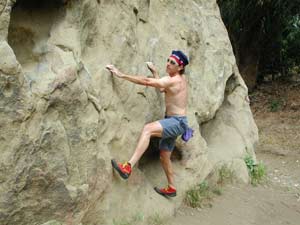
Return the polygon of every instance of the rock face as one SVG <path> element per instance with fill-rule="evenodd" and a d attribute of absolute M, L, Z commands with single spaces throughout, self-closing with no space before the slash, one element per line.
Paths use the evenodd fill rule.
<path fill-rule="evenodd" d="M 54 1 L 20 0 L 0 0 L 0 200 L 0 224 L 14 225 L 25 224 L 114 224 L 137 216 L 147 218 L 158 214 L 163 217 L 170 215 L 180 203 L 187 189 L 203 180 L 217 164 L 242 160 L 247 153 L 253 155 L 258 134 L 247 99 L 247 89 L 238 71 L 226 30 L 222 22 L 215 0 L 125 0 L 121 1 L 99 0 L 58 0 Z M 162 118 L 164 114 L 164 96 L 153 88 L 140 86 L 112 77 L 105 69 L 106 64 L 113 63 L 126 73 L 150 75 L 145 65 L 145 61 L 153 61 L 163 76 L 166 60 L 172 49 L 181 49 L 189 55 L 190 63 L 186 71 L 189 81 L 189 100 L 188 119 L 195 132 L 194 138 L 187 144 L 178 141 L 173 160 L 178 193 L 178 197 L 169 201 L 153 192 L 153 186 L 164 186 L 166 181 L 159 162 L 156 140 L 152 141 L 148 150 L 128 181 L 123 181 L 112 171 L 110 159 L 127 160 L 132 154 L 141 130 L 145 123 Z"/>

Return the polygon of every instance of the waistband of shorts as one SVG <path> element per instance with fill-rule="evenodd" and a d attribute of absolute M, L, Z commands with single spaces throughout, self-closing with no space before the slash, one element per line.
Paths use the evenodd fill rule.
<path fill-rule="evenodd" d="M 166 114 L 165 118 L 172 118 L 185 119 L 188 117 L 186 116 L 178 115 L 174 115 L 168 116 Z"/>

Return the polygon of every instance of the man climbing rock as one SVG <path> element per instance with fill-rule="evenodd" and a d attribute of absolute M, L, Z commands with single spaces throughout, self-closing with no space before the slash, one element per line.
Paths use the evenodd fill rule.
<path fill-rule="evenodd" d="M 160 78 L 156 69 L 152 63 L 146 63 L 155 78 L 127 75 L 121 72 L 114 65 L 107 65 L 106 67 L 111 73 L 113 75 L 131 82 L 141 85 L 159 88 L 165 95 L 166 114 L 164 119 L 146 124 L 143 129 L 136 148 L 130 160 L 122 164 L 116 162 L 113 158 L 112 163 L 113 168 L 119 173 L 122 178 L 127 179 L 130 175 L 133 167 L 141 157 L 148 147 L 151 137 L 161 137 L 159 144 L 160 155 L 161 163 L 166 175 L 168 182 L 168 187 L 160 189 L 155 187 L 155 191 L 164 196 L 172 197 L 176 196 L 176 189 L 174 185 L 174 175 L 170 158 L 172 152 L 175 146 L 176 138 L 186 132 L 188 127 L 186 115 L 187 99 L 187 81 L 184 72 L 185 66 L 189 64 L 188 59 L 182 51 L 172 51 L 172 53 L 167 60 L 166 69 L 168 76 Z"/>

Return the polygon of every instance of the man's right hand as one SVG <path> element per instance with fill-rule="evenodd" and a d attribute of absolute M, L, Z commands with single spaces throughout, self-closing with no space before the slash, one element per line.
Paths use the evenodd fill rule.
<path fill-rule="evenodd" d="M 146 62 L 148 69 L 153 73 L 157 73 L 157 70 L 152 62 Z"/>
<path fill-rule="evenodd" d="M 151 72 L 153 74 L 154 78 L 158 79 L 160 78 L 158 72 L 156 68 L 152 62 L 146 62 L 148 68 Z M 165 88 L 160 88 L 160 90 L 159 88 L 160 92 L 165 92 Z"/>
<path fill-rule="evenodd" d="M 153 63 L 151 62 L 146 62 L 148 68 L 151 72 L 153 76 L 157 79 L 159 79 L 159 75 L 157 70 Z"/>
<path fill-rule="evenodd" d="M 106 65 L 106 69 L 110 71 L 112 75 L 114 75 L 120 78 L 124 77 L 123 76 L 123 74 L 113 65 Z"/>

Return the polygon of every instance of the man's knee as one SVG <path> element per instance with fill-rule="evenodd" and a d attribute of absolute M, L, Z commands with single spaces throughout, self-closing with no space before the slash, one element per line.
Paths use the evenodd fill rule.
<path fill-rule="evenodd" d="M 151 135 L 152 129 L 151 124 L 146 124 L 143 128 L 143 133 L 148 134 L 146 135 Z"/>
<path fill-rule="evenodd" d="M 155 122 L 151 122 L 153 123 L 149 123 L 145 125 L 143 129 L 143 133 L 147 134 L 145 135 L 149 135 L 151 136 L 161 132 L 160 129 L 161 131 L 161 129 L 157 123 Z"/>

